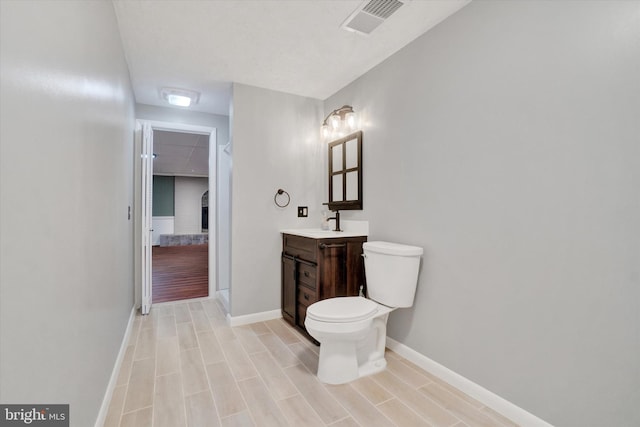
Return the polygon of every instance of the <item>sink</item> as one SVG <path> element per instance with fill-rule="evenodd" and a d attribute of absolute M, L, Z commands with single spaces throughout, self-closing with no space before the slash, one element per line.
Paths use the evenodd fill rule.
<path fill-rule="evenodd" d="M 341 231 L 339 232 L 329 230 L 313 229 L 288 229 L 280 231 L 281 233 L 294 235 L 316 239 L 339 238 L 344 237 L 353 237 L 366 236 L 366 233 L 358 232 Z"/>

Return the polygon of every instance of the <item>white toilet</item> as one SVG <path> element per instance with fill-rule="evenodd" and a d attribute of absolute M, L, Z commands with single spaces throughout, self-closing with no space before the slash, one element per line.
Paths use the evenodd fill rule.
<path fill-rule="evenodd" d="M 339 297 L 322 300 L 309 306 L 306 313 L 305 326 L 309 334 L 321 343 L 317 376 L 321 382 L 332 384 L 341 384 L 384 370 L 386 363 L 384 356 L 386 337 L 386 325 L 389 313 L 396 308 L 413 306 L 420 260 L 423 248 L 385 242 L 364 242 L 363 247 L 368 297 Z"/>

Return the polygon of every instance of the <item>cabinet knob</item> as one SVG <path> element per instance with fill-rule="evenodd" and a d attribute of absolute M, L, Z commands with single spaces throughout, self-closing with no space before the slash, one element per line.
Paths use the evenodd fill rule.
<path fill-rule="evenodd" d="M 305 271 L 304 274 L 305 277 L 309 277 L 310 275 L 308 271 Z"/>
<path fill-rule="evenodd" d="M 305 300 L 309 300 L 309 296 L 307 294 L 303 294 L 303 296 Z"/>

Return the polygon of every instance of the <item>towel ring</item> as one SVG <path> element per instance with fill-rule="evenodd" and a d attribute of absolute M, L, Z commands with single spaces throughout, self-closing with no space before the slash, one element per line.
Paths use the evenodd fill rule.
<path fill-rule="evenodd" d="M 274 201 L 277 206 L 283 208 L 288 206 L 290 202 L 290 197 L 289 193 L 282 189 L 278 189 L 276 194 L 274 196 Z M 282 204 L 278 202 L 278 196 L 284 194 L 285 194 L 287 198 L 286 203 Z"/>

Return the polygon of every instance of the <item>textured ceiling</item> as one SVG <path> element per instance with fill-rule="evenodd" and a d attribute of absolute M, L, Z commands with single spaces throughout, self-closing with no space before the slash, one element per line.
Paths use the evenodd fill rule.
<path fill-rule="evenodd" d="M 325 99 L 467 4 L 471 0 L 410 0 L 370 35 L 365 37 L 339 28 L 345 19 L 364 2 L 357 0 L 113 0 L 137 102 L 150 105 L 169 106 L 159 97 L 159 89 L 164 86 L 191 89 L 201 93 L 200 102 L 189 109 L 217 114 L 228 115 L 231 81 L 319 99 Z"/>
<path fill-rule="evenodd" d="M 153 174 L 160 175 L 199 176 L 208 176 L 209 170 L 208 157 L 208 151 L 209 139 L 207 135 L 166 131 L 153 131 L 153 150 L 156 155 L 153 166 Z"/>

